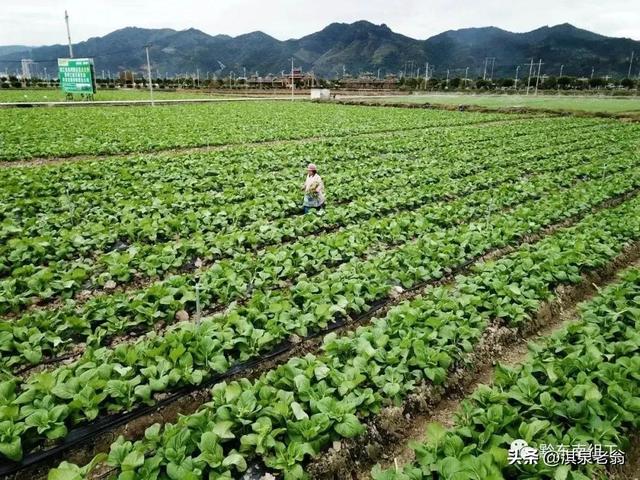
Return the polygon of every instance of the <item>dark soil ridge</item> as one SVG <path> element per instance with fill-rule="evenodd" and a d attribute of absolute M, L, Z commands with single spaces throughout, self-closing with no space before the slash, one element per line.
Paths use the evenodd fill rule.
<path fill-rule="evenodd" d="M 179 154 L 204 153 L 212 151 L 223 151 L 231 148 L 249 146 L 271 146 L 283 144 L 300 144 L 351 137 L 360 137 L 384 135 L 391 135 L 398 132 L 407 132 L 419 130 L 462 128 L 471 126 L 476 127 L 488 126 L 507 123 L 518 123 L 518 121 L 545 116 L 532 114 L 528 116 L 523 115 L 515 119 L 498 119 L 460 125 L 412 127 L 389 129 L 382 129 L 364 132 L 350 132 L 338 135 L 319 135 L 299 138 L 246 141 L 238 141 L 234 143 L 230 143 L 211 145 L 202 145 L 186 147 L 175 147 L 151 150 L 124 152 L 113 154 L 101 154 L 89 155 L 85 154 L 53 157 L 37 157 L 21 160 L 0 160 L 0 168 L 27 167 L 52 164 L 68 163 L 82 161 L 91 161 L 109 159 L 117 159 L 124 160 L 132 156 L 157 154 L 165 156 Z M 352 106 L 355 104 L 345 103 Z"/>
<path fill-rule="evenodd" d="M 636 432 L 629 437 L 630 447 L 625 453 L 625 465 L 615 466 L 608 470 L 609 476 L 609 480 L 640 480 L 640 432 Z"/>
<path fill-rule="evenodd" d="M 343 441 L 331 448 L 307 466 L 307 472 L 315 479 L 337 479 L 370 478 L 369 471 L 375 463 L 382 462 L 388 467 L 396 466 L 400 467 L 411 460 L 411 454 L 407 450 L 406 442 L 417 435 L 415 424 L 422 426 L 433 421 L 439 421 L 448 427 L 452 425 L 453 417 L 461 400 L 480 384 L 490 381 L 496 364 L 506 357 L 513 364 L 527 356 L 526 343 L 538 336 L 547 336 L 560 328 L 575 316 L 579 304 L 595 296 L 601 288 L 616 281 L 617 273 L 640 260 L 640 240 L 628 245 L 608 264 L 590 273 L 583 274 L 580 283 L 572 285 L 561 285 L 555 289 L 555 299 L 543 303 L 528 323 L 520 328 L 508 327 L 496 318 L 490 323 L 473 352 L 466 357 L 463 364 L 473 366 L 467 369 L 462 365 L 454 365 L 444 386 L 424 384 L 408 397 L 401 407 L 387 407 L 380 413 L 366 422 L 367 432 L 359 438 Z M 507 350 L 516 349 L 514 353 Z"/>
<path fill-rule="evenodd" d="M 252 365 L 227 375 L 215 382 L 230 381 L 240 378 L 255 379 L 263 373 L 285 363 L 290 358 L 316 351 L 321 347 L 324 336 L 328 333 L 334 331 L 341 334 L 354 330 L 359 326 L 368 322 L 373 316 L 382 317 L 392 308 L 400 303 L 417 297 L 428 288 L 454 283 L 457 275 L 469 273 L 474 265 L 480 262 L 493 260 L 517 250 L 521 245 L 535 243 L 561 229 L 569 227 L 587 215 L 619 205 L 640 193 L 639 187 L 602 202 L 582 214 L 569 217 L 562 221 L 545 228 L 536 234 L 526 236 L 506 247 L 491 250 L 452 269 L 451 273 L 440 279 L 419 284 L 398 295 L 393 295 L 375 305 L 367 312 L 356 318 L 350 318 L 337 323 L 324 330 L 302 339 L 292 335 L 267 358 L 256 358 Z M 44 458 L 12 474 L 0 478 L 4 480 L 26 480 L 46 478 L 48 470 L 63 460 L 82 465 L 88 463 L 97 453 L 109 451 L 110 445 L 121 435 L 130 440 L 141 438 L 144 434 L 144 430 L 155 423 L 174 423 L 180 415 L 187 415 L 194 412 L 210 399 L 210 385 L 193 389 L 177 396 L 167 404 L 145 409 L 154 411 L 135 416 L 126 423 L 104 428 L 89 438 L 82 438 L 80 443 L 74 443 L 61 449 L 62 451 L 51 458 L 47 456 L 47 452 L 33 452 L 42 454 Z M 339 450 L 344 454 L 350 451 L 349 458 L 353 457 L 358 466 L 361 462 L 358 456 L 362 454 L 362 444 L 354 442 L 353 447 Z M 366 439 L 372 438 L 371 433 L 378 430 L 374 424 L 368 424 Z M 168 392 L 155 397 L 159 401 L 173 396 Z M 421 401 L 409 399 L 408 403 L 420 405 Z M 335 455 L 330 452 L 324 459 L 332 459 Z M 640 241 L 634 244 L 640 253 Z M 431 396 L 431 387 L 425 387 Z M 418 411 L 415 406 L 411 412 Z M 314 468 L 312 463 L 308 468 Z"/>
<path fill-rule="evenodd" d="M 600 111 L 593 112 L 582 110 L 573 110 L 544 108 L 522 107 L 490 107 L 475 105 L 461 103 L 461 104 L 419 103 L 401 102 L 384 102 L 349 100 L 336 100 L 335 103 L 347 105 L 382 106 L 397 108 L 415 108 L 486 113 L 527 114 L 570 116 L 584 118 L 600 118 L 617 120 L 625 122 L 640 122 L 640 114 L 630 113 L 604 112 Z"/>

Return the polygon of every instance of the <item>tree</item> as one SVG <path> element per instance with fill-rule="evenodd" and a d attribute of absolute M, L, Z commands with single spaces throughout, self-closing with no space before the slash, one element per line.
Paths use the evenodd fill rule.
<path fill-rule="evenodd" d="M 456 89 L 460 87 L 462 81 L 461 78 L 457 77 L 453 78 L 452 78 L 449 83 L 449 87 L 452 89 Z"/>
<path fill-rule="evenodd" d="M 573 79 L 571 77 L 567 76 L 562 76 L 558 77 L 557 82 L 558 86 L 562 89 L 566 89 L 573 83 Z"/>
<path fill-rule="evenodd" d="M 475 81 L 475 85 L 476 89 L 489 89 L 491 85 L 491 82 L 487 80 L 480 78 L 479 78 Z"/>
<path fill-rule="evenodd" d="M 545 90 L 556 89 L 558 85 L 558 80 L 555 76 L 551 75 L 553 76 L 546 77 L 544 81 L 542 83 L 540 87 L 541 88 Z"/>
<path fill-rule="evenodd" d="M 427 89 L 431 90 L 439 88 L 438 87 L 440 82 L 439 79 L 433 77 L 429 79 L 427 83 Z"/>
<path fill-rule="evenodd" d="M 621 80 L 620 85 L 625 88 L 630 89 L 634 88 L 635 87 L 635 83 L 633 79 L 629 78 L 625 78 Z"/>

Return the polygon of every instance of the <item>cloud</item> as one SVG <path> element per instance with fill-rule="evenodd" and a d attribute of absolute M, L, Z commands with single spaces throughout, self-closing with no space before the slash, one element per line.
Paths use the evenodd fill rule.
<path fill-rule="evenodd" d="M 319 30 L 333 22 L 351 22 L 362 19 L 378 23 L 385 23 L 396 32 L 416 38 L 423 39 L 449 29 L 494 25 L 512 31 L 528 31 L 541 26 L 568 22 L 580 27 L 610 36 L 623 36 L 640 39 L 640 11 L 635 0 L 610 0 L 606 2 L 591 0 L 570 1 L 550 0 L 526 1 L 478 0 L 408 0 L 397 2 L 385 0 L 325 0 L 321 2 L 306 0 L 188 0 L 172 1 L 112 0 L 105 2 L 88 2 L 84 0 L 22 0 L 4 8 L 0 23 L 0 45 L 18 44 L 37 45 L 67 42 L 63 11 L 68 8 L 71 22 L 72 39 L 75 43 L 128 26 L 183 29 L 194 27 L 211 34 L 237 35 L 257 30 L 261 30 L 279 39 L 296 38 Z"/>

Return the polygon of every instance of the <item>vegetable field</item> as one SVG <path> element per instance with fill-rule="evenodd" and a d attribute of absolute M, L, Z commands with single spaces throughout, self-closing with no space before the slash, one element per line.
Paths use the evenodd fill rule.
<path fill-rule="evenodd" d="M 8 89 L 0 90 L 0 103 L 5 102 L 59 102 L 66 101 L 66 95 L 60 88 L 55 89 L 18 89 L 14 90 Z M 94 101 L 115 101 L 150 100 L 149 90 L 144 88 L 132 89 L 99 89 L 94 96 Z M 155 89 L 153 93 L 156 100 L 183 99 L 215 98 L 224 96 L 223 94 L 211 93 L 204 91 L 167 91 L 160 89 Z"/>
<path fill-rule="evenodd" d="M 593 96 L 549 95 L 521 95 L 501 94 L 487 95 L 465 94 L 415 94 L 413 95 L 402 95 L 376 98 L 371 96 L 364 101 L 378 101 L 382 102 L 418 104 L 430 103 L 436 105 L 471 105 L 490 108 L 520 108 L 552 110 L 574 112 L 613 113 L 625 113 L 637 115 L 640 111 L 640 96 Z"/>
<path fill-rule="evenodd" d="M 0 130 L 0 310 L 0 477 L 78 480 L 85 478 L 142 479 L 322 478 L 427 479 L 608 479 L 618 471 L 605 463 L 516 463 L 508 460 L 511 442 L 522 439 L 533 449 L 546 445 L 613 445 L 621 455 L 634 449 L 640 420 L 640 124 L 599 119 L 292 103 L 263 102 L 122 109 L 117 107 L 7 111 Z M 317 164 L 327 190 L 327 209 L 302 215 L 301 185 L 309 162 Z M 494 364 L 546 328 L 527 355 L 508 367 Z M 448 410 L 442 407 L 451 398 L 464 399 Z"/>

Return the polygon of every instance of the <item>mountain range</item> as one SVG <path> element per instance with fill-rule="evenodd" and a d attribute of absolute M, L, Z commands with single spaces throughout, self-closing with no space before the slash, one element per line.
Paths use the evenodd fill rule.
<path fill-rule="evenodd" d="M 376 75 L 417 73 L 418 67 L 423 76 L 428 61 L 432 75 L 444 76 L 449 68 L 451 76 L 464 76 L 467 67 L 469 77 L 483 76 L 486 64 L 488 77 L 493 67 L 493 76 L 513 76 L 519 64 L 521 77 L 528 74 L 531 58 L 537 63 L 542 58 L 541 74 L 557 75 L 562 67 L 565 75 L 582 76 L 596 75 L 627 76 L 632 50 L 640 57 L 640 41 L 603 36 L 566 23 L 550 27 L 546 26 L 524 33 L 515 33 L 494 27 L 470 28 L 446 31 L 422 41 L 393 32 L 386 24 L 376 25 L 365 20 L 349 24 L 334 23 L 315 33 L 296 39 L 281 41 L 259 31 L 233 37 L 225 35 L 210 35 L 193 28 L 180 31 L 169 29 L 148 29 L 129 27 L 73 45 L 74 55 L 78 57 L 93 57 L 98 75 L 109 72 L 113 75 L 122 70 L 146 71 L 145 45 L 149 44 L 152 68 L 159 76 L 199 72 L 202 78 L 207 74 L 220 76 L 251 74 L 279 74 L 290 70 L 292 56 L 296 66 L 326 78 L 340 78 L 343 74 L 358 75 L 366 71 Z M 0 72 L 19 72 L 21 58 L 30 58 L 36 62 L 32 70 L 42 74 L 47 67 L 50 76 L 57 73 L 56 58 L 68 56 L 68 48 L 65 44 L 39 47 L 0 46 Z M 639 63 L 634 63 L 632 76 L 638 74 Z"/>

